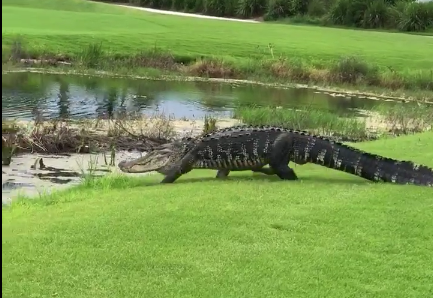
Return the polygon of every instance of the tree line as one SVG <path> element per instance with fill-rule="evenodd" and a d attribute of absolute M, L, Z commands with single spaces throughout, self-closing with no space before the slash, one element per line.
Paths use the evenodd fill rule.
<path fill-rule="evenodd" d="M 262 17 L 266 21 L 296 18 L 302 21 L 324 25 L 334 25 L 372 29 L 390 29 L 402 31 L 416 31 L 420 32 L 433 29 L 433 1 L 425 2 L 418 2 L 414 0 L 103 0 L 103 2 L 129 3 L 129 4 L 158 9 L 179 11 L 224 17 L 247 18 L 253 18 Z"/>

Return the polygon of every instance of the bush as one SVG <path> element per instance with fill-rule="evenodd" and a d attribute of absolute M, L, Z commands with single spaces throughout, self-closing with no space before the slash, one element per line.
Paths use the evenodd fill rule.
<path fill-rule="evenodd" d="M 365 28 L 384 28 L 387 23 L 388 25 L 388 19 L 389 15 L 388 8 L 389 7 L 385 0 L 378 0 L 368 3 L 368 4 L 364 14 L 362 21 L 362 26 Z"/>
<path fill-rule="evenodd" d="M 331 8 L 329 13 L 329 17 L 331 21 L 335 24 L 340 25 L 361 27 L 362 25 L 364 16 L 370 2 L 370 0 L 338 0 Z"/>
<path fill-rule="evenodd" d="M 266 20 L 276 20 L 282 18 L 295 15 L 291 12 L 291 10 L 290 1 L 284 0 L 269 0 L 267 12 L 264 18 Z"/>
<path fill-rule="evenodd" d="M 308 10 L 307 13 L 309 16 L 316 17 L 321 17 L 325 15 L 327 11 L 327 8 L 323 5 L 323 1 L 319 0 L 311 0 L 308 6 Z"/>
<path fill-rule="evenodd" d="M 376 84 L 379 79 L 379 72 L 378 68 L 371 66 L 357 58 L 353 57 L 344 57 L 332 67 L 331 72 L 334 77 L 336 81 L 343 83 L 348 83 L 353 84 L 358 82 L 362 80 L 366 82 L 371 85 Z"/>
<path fill-rule="evenodd" d="M 337 0 L 328 13 L 328 18 L 333 24 L 340 25 L 368 28 L 389 28 L 397 29 L 401 31 L 424 31 L 433 27 L 433 2 L 418 3 L 411 0 L 402 0 L 398 1 L 392 0 Z"/>
<path fill-rule="evenodd" d="M 237 15 L 244 18 L 247 18 L 260 15 L 266 10 L 267 6 L 267 0 L 238 0 L 238 5 L 236 11 Z M 233 3 L 237 1 L 233 1 L 227 0 Z"/>
<path fill-rule="evenodd" d="M 433 28 L 433 2 L 428 2 L 418 3 L 414 2 L 405 4 L 404 9 L 400 15 L 400 19 L 398 22 L 398 29 L 402 31 L 424 31 L 428 29 Z"/>

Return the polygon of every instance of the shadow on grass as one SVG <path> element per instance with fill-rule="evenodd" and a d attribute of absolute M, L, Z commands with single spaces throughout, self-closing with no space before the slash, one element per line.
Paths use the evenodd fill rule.
<path fill-rule="evenodd" d="M 143 176 L 137 177 L 133 177 L 126 175 L 111 175 L 100 178 L 93 177 L 85 179 L 82 184 L 66 189 L 55 191 L 51 193 L 43 194 L 35 198 L 25 196 L 20 196 L 15 199 L 9 207 L 16 205 L 33 205 L 33 204 L 46 206 L 55 204 L 81 201 L 89 197 L 97 197 L 101 191 L 120 190 L 130 190 L 141 187 L 155 187 L 163 185 L 159 182 L 163 179 L 162 175 L 156 174 L 143 178 Z M 314 187 L 325 187 L 338 184 L 347 185 L 357 185 L 359 186 L 371 184 L 378 184 L 367 180 L 357 179 L 353 176 L 348 175 L 347 178 L 343 177 L 325 176 L 317 174 L 313 174 L 308 176 L 300 176 L 298 181 L 284 181 L 276 176 L 270 176 L 258 173 L 251 175 L 241 175 L 237 173 L 226 178 L 216 178 L 213 176 L 208 176 L 183 177 L 172 184 L 165 185 L 168 187 L 176 187 L 176 185 L 184 185 L 198 183 L 205 183 L 209 182 L 222 183 L 248 182 L 271 183 L 279 182 L 289 185 L 299 185 L 299 183 L 308 183 L 304 186 L 309 187 L 314 183 Z"/>
<path fill-rule="evenodd" d="M 186 177 L 175 181 L 172 185 L 177 184 L 200 183 L 217 181 L 218 182 L 238 182 L 259 181 L 268 182 L 275 183 L 273 182 L 296 183 L 311 182 L 323 184 L 345 184 L 364 185 L 372 183 L 371 181 L 359 179 L 354 179 L 350 176 L 346 178 L 332 177 L 325 177 L 320 175 L 302 176 L 296 181 L 284 181 L 276 176 L 270 176 L 262 174 L 254 174 L 250 176 L 235 175 L 230 177 L 222 178 L 208 177 Z M 141 184 L 135 184 L 131 187 L 146 186 L 154 186 L 161 185 L 160 181 L 164 178 L 161 176 L 156 176 L 160 179 L 155 178 L 151 181 L 145 180 L 141 180 Z"/>

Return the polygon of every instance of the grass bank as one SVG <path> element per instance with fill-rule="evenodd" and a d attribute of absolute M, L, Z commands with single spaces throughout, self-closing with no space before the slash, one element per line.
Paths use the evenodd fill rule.
<path fill-rule="evenodd" d="M 46 60 L 48 64 L 55 64 L 59 61 L 71 62 L 74 68 L 85 68 L 135 72 L 148 68 L 202 77 L 242 78 L 329 85 L 367 86 L 385 88 L 389 90 L 418 90 L 433 93 L 432 57 L 428 53 L 433 44 L 433 39 L 420 36 L 305 26 L 292 26 L 265 23 L 251 24 L 200 19 L 155 14 L 86 1 L 65 1 L 47 0 L 39 2 L 21 0 L 2 2 L 2 62 L 7 64 L 30 58 Z"/>
<path fill-rule="evenodd" d="M 225 181 L 215 180 L 215 171 L 197 170 L 182 177 L 173 185 L 159 185 L 160 175 L 137 178 L 126 175 L 87 180 L 86 184 L 34 200 L 21 199 L 2 210 L 2 292 L 5 297 L 55 296 L 62 297 L 248 297 L 287 297 L 287 293 L 295 297 L 341 297 L 345 296 L 406 297 L 428 297 L 431 290 L 431 253 L 433 228 L 431 224 L 433 197 L 432 188 L 375 184 L 347 174 L 312 165 L 295 167 L 301 180 L 296 182 L 284 182 L 274 178 L 248 172 L 234 173 Z M 407 159 L 433 166 L 433 132 L 359 144 L 358 148 L 400 159 Z"/>

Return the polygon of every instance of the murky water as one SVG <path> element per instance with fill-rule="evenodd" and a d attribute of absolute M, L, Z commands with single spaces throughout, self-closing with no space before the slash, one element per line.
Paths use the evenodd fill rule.
<path fill-rule="evenodd" d="M 2 118 L 28 120 L 33 119 L 36 110 L 46 118 L 94 118 L 104 115 L 109 115 L 119 111 L 149 113 L 158 111 L 173 115 L 177 118 L 203 118 L 205 114 L 218 114 L 218 116 L 230 116 L 234 107 L 248 105 L 293 107 L 312 106 L 319 109 L 330 110 L 339 113 L 346 113 L 356 108 L 370 109 L 378 101 L 348 96 L 336 96 L 307 89 L 279 89 L 261 86 L 227 84 L 203 82 L 174 82 L 151 80 L 91 77 L 85 76 L 30 73 L 9 73 L 2 75 Z"/>

